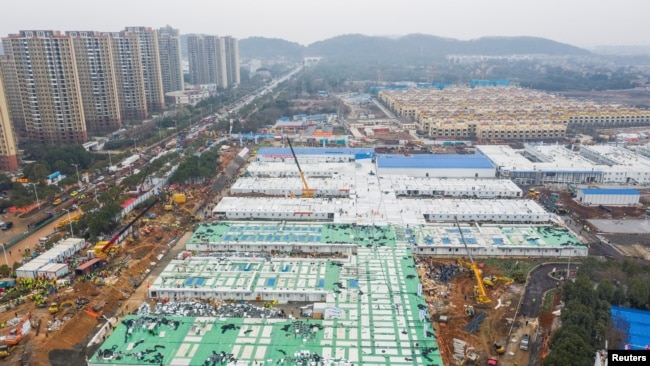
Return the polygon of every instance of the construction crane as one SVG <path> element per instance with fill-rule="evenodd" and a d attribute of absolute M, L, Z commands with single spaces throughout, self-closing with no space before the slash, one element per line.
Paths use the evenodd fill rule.
<path fill-rule="evenodd" d="M 472 270 L 474 276 L 477 284 L 475 296 L 478 303 L 482 305 L 487 305 L 491 303 L 491 301 L 487 295 L 483 281 L 481 272 L 478 268 L 472 256 L 463 234 L 462 228 L 461 228 L 459 223 L 457 217 L 454 217 L 456 225 L 458 228 L 461 238 L 469 257 L 469 262 L 466 262 L 459 258 L 459 263 L 467 267 Z"/>
<path fill-rule="evenodd" d="M 150 164 L 149 166 L 148 164 L 143 175 L 143 177 L 138 189 L 139 194 L 145 193 L 144 188 L 144 184 L 146 179 L 148 175 L 148 172 L 150 168 Z"/>
<path fill-rule="evenodd" d="M 298 168 L 301 180 L 302 180 L 303 186 L 303 191 L 302 196 L 306 198 L 310 198 L 314 196 L 308 185 L 304 174 L 300 166 L 296 155 L 291 143 L 290 139 L 287 137 L 287 141 L 289 145 L 292 154 L 295 162 Z"/>

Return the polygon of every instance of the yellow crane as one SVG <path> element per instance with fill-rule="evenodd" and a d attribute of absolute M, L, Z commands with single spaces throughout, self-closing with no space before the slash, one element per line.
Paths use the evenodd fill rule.
<path fill-rule="evenodd" d="M 459 260 L 459 264 L 464 265 L 472 271 L 477 284 L 475 288 L 475 293 L 476 299 L 478 303 L 483 305 L 487 305 L 491 303 L 491 301 L 487 295 L 483 281 L 482 276 L 481 270 L 479 269 L 474 261 L 463 234 L 463 232 L 457 219 L 455 216 L 455 222 L 460 234 L 461 238 L 469 257 L 469 262 L 463 261 L 461 257 Z"/>
<path fill-rule="evenodd" d="M 314 197 L 313 196 L 313 194 L 308 185 L 304 174 L 302 171 L 297 158 L 294 150 L 291 143 L 290 139 L 287 136 L 287 141 L 296 164 L 299 171 L 299 174 L 303 184 L 303 191 L 302 196 L 308 198 Z"/>

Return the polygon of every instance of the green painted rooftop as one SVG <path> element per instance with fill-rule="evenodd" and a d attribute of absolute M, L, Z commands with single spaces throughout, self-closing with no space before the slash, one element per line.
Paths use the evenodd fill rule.
<path fill-rule="evenodd" d="M 463 236 L 468 246 L 506 246 L 519 247 L 528 246 L 539 247 L 584 246 L 572 232 L 565 228 L 546 225 L 461 225 L 463 232 L 462 238 L 458 228 L 453 224 L 433 224 L 424 226 L 416 226 L 409 231 L 413 234 L 410 242 L 415 242 L 419 245 L 456 246 L 463 246 Z"/>
<path fill-rule="evenodd" d="M 313 361 L 316 353 L 323 365 L 443 365 L 437 343 L 428 319 L 420 320 L 420 309 L 427 309 L 424 299 L 418 295 L 419 280 L 415 268 L 410 245 L 406 242 L 403 230 L 396 233 L 392 226 L 379 229 L 344 227 L 337 225 L 296 225 L 302 227 L 320 227 L 323 235 L 334 241 L 353 235 L 360 245 L 357 255 L 342 264 L 330 262 L 308 264 L 318 276 L 324 271 L 324 289 L 327 293 L 325 304 L 327 308 L 340 313 L 340 318 L 317 320 L 304 318 L 300 319 L 165 317 L 167 325 L 160 322 L 156 316 L 127 316 L 90 359 L 89 365 L 149 365 L 153 364 L 172 365 L 207 365 L 206 361 L 214 353 L 232 354 L 238 365 L 297 365 L 308 359 Z M 111 359 L 104 359 L 104 350 L 110 350 Z M 372 245 L 372 236 L 378 237 L 377 243 L 386 245 Z M 223 269 L 233 269 L 225 261 Z M 309 276 L 305 276 L 305 285 L 309 287 Z M 127 327 L 129 321 L 139 323 Z M 232 231 L 229 226 L 222 234 Z M 250 224 L 260 227 L 268 224 Z M 337 283 L 348 284 L 340 288 Z"/>
<path fill-rule="evenodd" d="M 353 224 L 326 224 L 316 223 L 310 224 L 275 222 L 225 222 L 201 224 L 188 241 L 188 244 L 205 242 L 214 243 L 232 242 L 245 243 L 260 243 L 271 242 L 294 243 L 319 243 L 323 244 L 346 243 L 353 243 L 360 246 L 385 245 L 393 245 L 395 238 L 395 232 L 392 226 L 365 226 Z"/>

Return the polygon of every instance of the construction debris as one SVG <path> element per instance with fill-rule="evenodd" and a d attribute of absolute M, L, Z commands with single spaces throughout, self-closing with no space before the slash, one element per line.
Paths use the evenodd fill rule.
<path fill-rule="evenodd" d="M 487 316 L 488 315 L 484 312 L 479 312 L 474 315 L 474 317 L 470 322 L 464 329 L 469 332 L 472 333 L 478 333 L 479 331 L 480 326 L 483 321 Z"/>

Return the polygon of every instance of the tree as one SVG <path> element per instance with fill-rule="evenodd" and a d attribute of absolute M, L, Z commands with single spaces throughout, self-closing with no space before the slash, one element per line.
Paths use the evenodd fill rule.
<path fill-rule="evenodd" d="M 627 293 L 627 297 L 631 305 L 636 308 L 641 309 L 647 308 L 648 304 L 648 299 L 650 295 L 650 290 L 648 286 L 647 282 L 643 281 L 639 279 L 632 279 L 629 284 Z"/>
<path fill-rule="evenodd" d="M 605 278 L 600 281 L 597 288 L 597 294 L 599 299 L 607 301 L 610 304 L 614 298 L 614 294 L 616 290 L 616 288 L 609 279 Z"/>
<path fill-rule="evenodd" d="M 0 265 L 0 276 L 3 277 L 7 277 L 11 274 L 11 270 L 7 264 L 4 264 Z"/>

